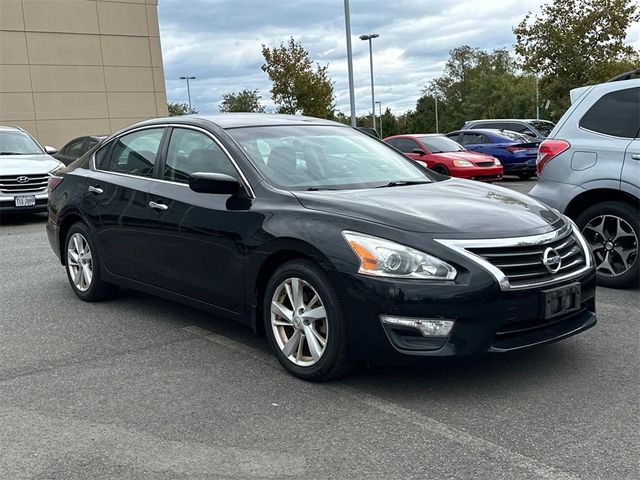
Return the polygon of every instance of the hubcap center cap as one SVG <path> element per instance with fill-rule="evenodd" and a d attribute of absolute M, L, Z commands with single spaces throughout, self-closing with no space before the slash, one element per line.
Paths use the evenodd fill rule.
<path fill-rule="evenodd" d="M 303 322 L 301 318 L 297 315 L 293 317 L 293 323 L 295 328 L 297 329 L 301 329 L 303 324 Z"/>
<path fill-rule="evenodd" d="M 605 248 L 608 252 L 609 251 L 613 250 L 614 246 L 614 245 L 611 241 L 607 241 L 605 244 Z"/>

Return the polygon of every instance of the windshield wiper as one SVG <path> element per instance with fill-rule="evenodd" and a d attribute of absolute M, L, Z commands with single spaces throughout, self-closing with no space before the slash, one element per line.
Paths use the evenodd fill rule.
<path fill-rule="evenodd" d="M 1 150 L 0 155 L 23 155 L 23 153 L 19 152 L 8 152 L 2 151 Z"/>
<path fill-rule="evenodd" d="M 386 184 L 374 188 L 381 188 L 401 186 L 415 185 L 431 183 L 431 181 L 427 180 L 401 180 L 397 181 L 393 181 Z"/>
<path fill-rule="evenodd" d="M 306 190 L 304 191 L 317 191 L 336 190 L 338 190 L 334 188 L 316 187 L 309 187 L 304 189 Z"/>

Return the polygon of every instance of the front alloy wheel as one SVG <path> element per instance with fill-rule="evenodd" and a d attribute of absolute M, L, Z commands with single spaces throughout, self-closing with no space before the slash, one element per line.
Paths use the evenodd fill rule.
<path fill-rule="evenodd" d="M 297 278 L 288 278 L 279 284 L 274 293 L 271 304 L 271 325 L 276 342 L 284 355 L 293 363 L 303 367 L 312 365 L 320 360 L 326 349 L 329 332 L 329 328 L 326 311 L 321 298 L 313 287 L 303 279 Z"/>
<path fill-rule="evenodd" d="M 263 299 L 263 309 L 266 333 L 276 357 L 283 367 L 292 374 L 300 378 L 311 381 L 323 381 L 342 375 L 351 365 L 347 351 L 347 333 L 340 298 L 332 281 L 324 270 L 316 263 L 306 259 L 296 259 L 281 265 L 272 275 L 266 287 Z"/>

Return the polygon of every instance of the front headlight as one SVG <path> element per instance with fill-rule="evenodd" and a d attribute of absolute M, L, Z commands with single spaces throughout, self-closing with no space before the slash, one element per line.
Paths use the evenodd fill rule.
<path fill-rule="evenodd" d="M 375 276 L 411 279 L 447 280 L 454 280 L 457 274 L 454 267 L 435 257 L 412 248 L 387 240 L 355 232 L 345 231 L 341 233 L 361 262 L 358 273 Z"/>
<path fill-rule="evenodd" d="M 500 166 L 502 165 L 499 159 L 498 158 L 494 158 L 494 165 L 496 166 Z"/>
<path fill-rule="evenodd" d="M 475 166 L 470 162 L 465 160 L 453 160 L 453 162 L 454 166 L 459 167 L 471 167 Z"/>

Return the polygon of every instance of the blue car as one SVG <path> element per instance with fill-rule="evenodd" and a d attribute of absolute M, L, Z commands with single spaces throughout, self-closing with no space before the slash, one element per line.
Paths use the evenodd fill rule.
<path fill-rule="evenodd" d="M 469 129 L 450 132 L 446 136 L 461 144 L 469 150 L 493 156 L 499 159 L 504 168 L 504 175 L 515 175 L 522 179 L 532 178 L 536 173 L 536 158 L 540 141 L 529 136 L 507 130 L 485 129 Z"/>

